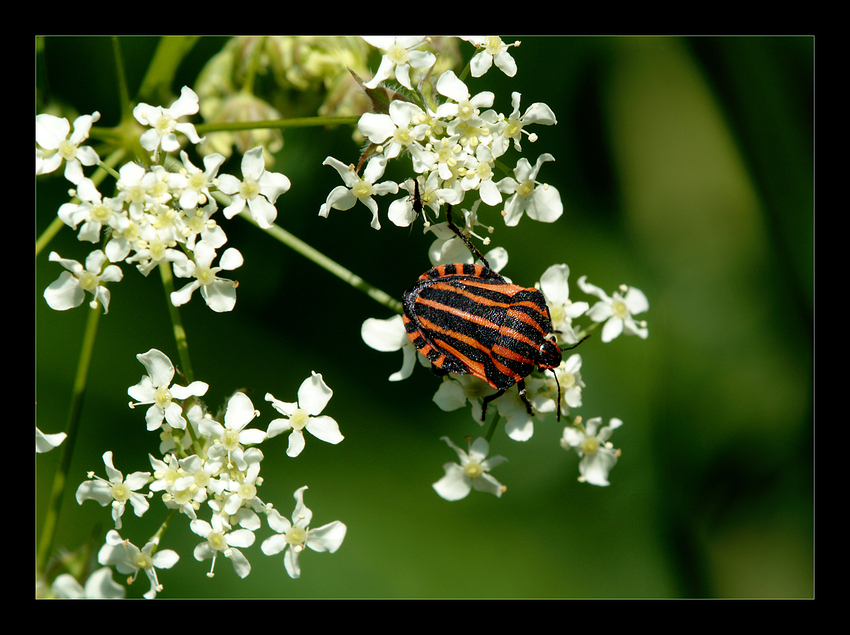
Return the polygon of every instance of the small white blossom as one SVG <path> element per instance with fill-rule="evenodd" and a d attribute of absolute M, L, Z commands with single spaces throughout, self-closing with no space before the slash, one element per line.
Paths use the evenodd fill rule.
<path fill-rule="evenodd" d="M 397 157 L 402 151 L 425 137 L 430 127 L 425 121 L 425 114 L 420 107 L 410 102 L 395 100 L 389 104 L 389 114 L 364 113 L 358 123 L 358 130 L 373 143 L 382 145 L 382 155 L 388 159 Z"/>
<path fill-rule="evenodd" d="M 67 437 L 67 434 L 63 432 L 52 434 L 47 434 L 43 433 L 36 427 L 36 449 L 37 453 L 46 453 L 62 444 Z"/>
<path fill-rule="evenodd" d="M 249 462 L 245 457 L 245 446 L 259 444 L 266 438 L 266 431 L 246 427 L 259 413 L 254 407 L 249 397 L 241 392 L 236 392 L 229 400 L 224 416 L 224 425 L 210 418 L 201 419 L 198 426 L 201 434 L 210 437 L 213 444 L 209 451 L 210 464 L 209 468 L 213 471 L 226 467 L 234 466 L 239 470 L 245 472 L 248 468 Z"/>
<path fill-rule="evenodd" d="M 277 213 L 275 204 L 278 197 L 289 190 L 291 185 L 290 180 L 283 174 L 270 172 L 265 169 L 265 160 L 262 146 L 257 146 L 243 155 L 241 167 L 243 177 L 241 181 L 232 175 L 226 174 L 218 176 L 218 184 L 221 191 L 231 196 L 231 203 L 223 211 L 224 216 L 229 219 L 239 213 L 247 206 L 253 218 L 261 228 L 268 229 L 276 219 Z"/>
<path fill-rule="evenodd" d="M 452 100 L 439 106 L 436 112 L 438 117 L 452 120 L 447 131 L 450 135 L 455 134 L 454 127 L 461 125 L 474 128 L 481 125 L 483 121 L 480 117 L 480 109 L 492 107 L 495 96 L 492 91 L 484 91 L 473 96 L 464 82 L 457 77 L 454 72 L 449 70 L 443 73 L 438 79 L 435 87 L 437 92 Z"/>
<path fill-rule="evenodd" d="M 88 255 L 85 267 L 77 261 L 62 258 L 55 252 L 51 252 L 48 260 L 60 263 L 67 271 L 62 272 L 57 280 L 48 286 L 44 292 L 44 297 L 51 309 L 63 311 L 79 306 L 85 298 L 85 292 L 91 293 L 93 298 L 89 305 L 95 309 L 99 300 L 103 308 L 104 313 L 108 313 L 110 297 L 110 291 L 101 283 L 108 282 L 117 282 L 122 279 L 123 273 L 117 265 L 108 265 L 104 268 L 107 258 L 103 251 L 95 250 Z"/>
<path fill-rule="evenodd" d="M 372 196 L 398 192 L 398 184 L 388 181 L 381 183 L 377 182 L 383 175 L 387 160 L 383 157 L 373 157 L 367 164 L 362 178 L 356 174 L 353 167 L 348 166 L 330 156 L 324 160 L 323 165 L 329 165 L 336 169 L 345 184 L 338 186 L 330 192 L 324 204 L 320 207 L 319 216 L 327 218 L 331 209 L 347 210 L 353 207 L 357 201 L 362 202 L 372 213 L 371 227 L 379 230 L 381 226 L 378 216 L 378 206 Z"/>
<path fill-rule="evenodd" d="M 436 61 L 436 57 L 432 52 L 417 50 L 426 40 L 421 36 L 363 36 L 364 40 L 374 47 L 385 51 L 378 70 L 372 80 L 363 84 L 367 88 L 374 89 L 383 81 L 393 76 L 402 85 L 408 89 L 412 90 L 410 75 L 411 68 L 422 72 L 432 67 Z"/>
<path fill-rule="evenodd" d="M 236 281 L 217 277 L 218 272 L 225 270 L 232 270 L 241 266 L 244 261 L 240 252 L 234 248 L 227 249 L 222 255 L 217 267 L 211 266 L 216 254 L 214 245 L 202 240 L 195 245 L 194 261 L 188 259 L 184 261 L 174 263 L 174 273 L 179 277 L 195 277 L 193 281 L 170 295 L 173 306 L 181 306 L 189 301 L 195 290 L 200 289 L 205 302 L 215 312 L 227 312 L 232 310 L 236 302 Z"/>
<path fill-rule="evenodd" d="M 148 499 L 137 491 L 146 486 L 150 476 L 149 472 L 135 472 L 129 475 L 125 479 L 122 473 L 113 467 L 112 452 L 108 451 L 103 454 L 103 460 L 106 469 L 108 481 L 96 476 L 92 473 L 88 474 L 91 480 L 84 481 L 78 488 L 76 492 L 76 499 L 79 504 L 88 499 L 94 500 L 103 506 L 112 505 L 112 515 L 116 529 L 120 529 L 122 525 L 121 518 L 125 509 L 125 504 L 129 501 L 137 517 L 141 517 L 149 507 Z"/>
<path fill-rule="evenodd" d="M 102 567 L 90 575 L 86 581 L 84 586 L 79 583 L 73 575 L 66 573 L 57 576 L 51 586 L 51 591 L 57 598 L 70 599 L 123 599 L 126 595 L 126 589 L 113 580 L 111 567 Z"/>
<path fill-rule="evenodd" d="M 138 122 L 144 125 L 153 127 L 141 134 L 140 141 L 142 147 L 156 155 L 160 148 L 165 152 L 175 152 L 181 148 L 175 132 L 179 132 L 185 135 L 195 145 L 205 140 L 199 137 L 193 124 L 187 123 L 179 123 L 177 120 L 184 116 L 195 114 L 199 111 L 198 97 L 189 87 L 183 86 L 180 97 L 168 108 L 164 108 L 141 103 L 134 108 L 133 113 Z"/>
<path fill-rule="evenodd" d="M 269 525 L 277 534 L 264 540 L 261 546 L 263 553 L 270 556 L 284 551 L 284 563 L 288 574 L 294 579 L 300 577 L 299 556 L 306 546 L 317 552 L 336 552 L 344 540 L 347 530 L 346 525 L 337 520 L 317 528 L 310 528 L 313 512 L 303 504 L 303 494 L 308 486 L 303 486 L 294 493 L 296 503 L 291 522 L 274 509 L 270 510 L 267 517 Z"/>
<path fill-rule="evenodd" d="M 182 171 L 186 179 L 179 196 L 179 206 L 187 211 L 206 204 L 211 199 L 209 188 L 217 177 L 218 170 L 225 160 L 225 157 L 217 153 L 206 155 L 203 159 L 204 167 L 203 171 L 192 164 L 186 152 L 181 150 L 180 154 L 184 167 Z"/>
<path fill-rule="evenodd" d="M 266 437 L 271 438 L 288 431 L 290 431 L 287 456 L 294 457 L 299 456 L 305 445 L 303 430 L 306 430 L 319 439 L 332 444 L 337 444 L 344 439 L 334 418 L 321 414 L 333 395 L 332 391 L 325 383 L 321 375 L 312 371 L 312 376 L 303 381 L 298 391 L 298 401 L 294 403 L 280 401 L 268 392 L 265 397 L 284 418 L 275 419 L 269 424 Z"/>
<path fill-rule="evenodd" d="M 106 543 L 100 550 L 98 554 L 98 562 L 104 566 L 115 566 L 119 573 L 132 575 L 131 583 L 140 570 L 144 571 L 150 582 L 150 590 L 143 595 L 147 599 L 153 599 L 163 588 L 157 579 L 156 569 L 169 569 L 175 565 L 179 559 L 179 555 L 171 549 L 153 551 L 158 545 L 158 540 L 147 542 L 141 550 L 128 541 L 121 538 L 117 531 L 111 529 L 106 535 Z"/>
<path fill-rule="evenodd" d="M 534 103 L 526 109 L 525 114 L 519 114 L 521 96 L 520 92 L 512 92 L 512 104 L 513 110 L 498 132 L 494 139 L 494 156 L 500 156 L 506 152 L 512 141 L 516 151 L 521 151 L 521 139 L 523 134 L 527 135 L 531 142 L 536 141 L 538 135 L 526 131 L 525 127 L 531 124 L 556 125 L 558 121 L 551 109 L 543 102 Z"/>
<path fill-rule="evenodd" d="M 510 54 L 509 49 L 520 45 L 519 41 L 507 45 L 497 36 L 462 36 L 462 38 L 474 45 L 481 50 L 470 60 L 470 68 L 472 77 L 480 77 L 490 69 L 494 61 L 497 67 L 508 77 L 513 77 L 517 70 L 516 62 Z"/>
<path fill-rule="evenodd" d="M 138 239 L 135 245 L 135 253 L 124 260 L 129 264 L 136 263 L 137 270 L 146 277 L 157 265 L 168 262 L 177 263 L 185 268 L 188 258 L 184 252 L 178 248 L 173 236 L 174 228 L 170 227 L 171 232 L 158 229 L 151 224 L 145 224 L 139 230 Z M 173 211 L 169 206 L 161 208 Z"/>
<path fill-rule="evenodd" d="M 389 376 L 389 381 L 398 381 L 409 377 L 412 373 L 416 361 L 417 351 L 407 335 L 403 323 L 402 316 L 397 314 L 390 318 L 385 319 L 369 318 L 365 320 L 361 328 L 361 337 L 367 345 L 376 350 L 383 352 L 390 352 L 401 350 L 403 354 L 403 361 L 402 368 Z"/>
<path fill-rule="evenodd" d="M 488 473 L 493 468 L 508 460 L 501 456 L 486 458 L 489 451 L 489 444 L 484 438 L 479 437 L 470 443 L 468 452 L 464 451 L 452 443 L 448 437 L 441 437 L 458 455 L 461 464 L 449 463 L 444 464 L 445 476 L 432 485 L 435 490 L 444 500 L 455 501 L 464 498 L 474 489 L 490 493 L 500 498 L 506 488 Z"/>
<path fill-rule="evenodd" d="M 536 180 L 539 171 L 545 161 L 554 161 L 554 156 L 544 152 L 538 159 L 533 167 L 525 157 L 520 158 L 514 171 L 515 178 L 507 177 L 498 183 L 499 190 L 504 193 L 512 194 L 505 203 L 504 213 L 505 225 L 510 226 L 516 226 L 524 213 L 534 220 L 550 223 L 556 221 L 563 214 L 563 205 L 558 191 L 554 186 L 540 183 Z"/>
<path fill-rule="evenodd" d="M 76 196 L 80 199 L 80 203 L 63 203 L 56 214 L 69 227 L 75 228 L 82 223 L 77 240 L 95 243 L 101 240 L 101 228 L 110 227 L 117 223 L 122 211 L 121 201 L 109 198 L 104 200 L 92 181 L 84 177 L 77 185 L 75 190 Z"/>
<path fill-rule="evenodd" d="M 482 411 L 482 399 L 496 392 L 487 382 L 471 375 L 452 375 L 444 377 L 432 399 L 441 409 L 448 412 L 465 407 L 467 403 L 471 404 L 471 413 L 473 420 L 482 425 L 481 417 Z"/>
<path fill-rule="evenodd" d="M 604 322 L 601 338 L 603 342 L 610 342 L 621 334 L 636 335 L 645 340 L 649 334 L 645 321 L 637 322 L 632 316 L 648 310 L 649 306 L 648 301 L 644 293 L 638 289 L 621 284 L 619 291 L 610 296 L 600 288 L 585 281 L 588 276 L 581 276 L 578 281 L 579 286 L 585 293 L 601 298 L 587 311 L 587 316 L 595 322 Z"/>
<path fill-rule="evenodd" d="M 101 113 L 95 112 L 91 115 L 81 115 L 74 120 L 74 132 L 70 133 L 71 127 L 67 119 L 46 114 L 36 115 L 36 142 L 38 146 L 36 150 L 36 175 L 45 174 L 55 171 L 65 161 L 65 178 L 72 183 L 78 184 L 85 178 L 81 167 L 95 165 L 100 161 L 97 154 L 90 146 L 80 146 L 88 137 L 93 123 L 99 120 Z"/>
<path fill-rule="evenodd" d="M 238 547 L 246 548 L 251 546 L 255 540 L 255 536 L 252 531 L 245 529 L 230 531 L 223 525 L 220 516 L 214 515 L 212 519 L 212 524 L 201 519 L 195 519 L 190 522 L 190 529 L 205 540 L 198 544 L 192 552 L 197 561 L 212 559 L 210 571 L 206 573 L 208 577 L 213 577 L 216 560 L 219 553 L 230 560 L 237 575 L 241 578 L 247 577 L 251 569 L 250 563 Z"/>
<path fill-rule="evenodd" d="M 186 421 L 182 413 L 182 406 L 174 401 L 203 396 L 207 392 L 208 384 L 200 381 L 194 381 L 188 386 L 172 385 L 175 369 L 169 358 L 158 349 L 152 349 L 147 352 L 136 356 L 148 371 L 138 384 L 129 388 L 127 393 L 136 401 L 129 404 L 131 408 L 141 405 L 151 404 L 146 414 L 147 429 L 151 432 L 160 428 L 164 420 L 173 428 L 186 429 Z"/>
<path fill-rule="evenodd" d="M 572 320 L 585 314 L 589 307 L 588 303 L 583 301 L 573 302 L 569 297 L 569 287 L 568 280 L 570 271 L 567 264 L 557 264 L 549 267 L 540 278 L 539 287 L 545 298 L 549 309 L 553 332 L 555 333 L 559 344 L 573 345 L 578 343 L 579 339 L 577 334 L 572 325 Z"/>
<path fill-rule="evenodd" d="M 580 475 L 579 480 L 603 487 L 609 485 L 608 474 L 615 465 L 620 454 L 608 440 L 615 429 L 621 426 L 623 422 L 615 417 L 611 419 L 609 425 L 598 429 L 602 421 L 600 416 L 587 421 L 586 426 L 578 422 L 574 426 L 565 428 L 560 442 L 562 447 L 567 450 L 574 448 L 581 458 L 579 465 Z"/>

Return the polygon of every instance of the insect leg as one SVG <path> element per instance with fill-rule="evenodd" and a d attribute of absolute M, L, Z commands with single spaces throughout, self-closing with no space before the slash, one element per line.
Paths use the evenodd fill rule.
<path fill-rule="evenodd" d="M 488 261 L 474 245 L 470 240 L 454 223 L 451 216 L 452 205 L 447 203 L 446 215 L 447 223 L 449 227 L 465 244 L 476 257 L 490 270 L 490 266 Z"/>

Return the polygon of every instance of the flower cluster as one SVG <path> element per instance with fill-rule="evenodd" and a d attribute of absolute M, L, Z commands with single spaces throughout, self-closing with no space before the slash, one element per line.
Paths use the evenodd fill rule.
<path fill-rule="evenodd" d="M 220 207 L 213 194 L 228 202 L 222 211 L 227 219 L 246 209 L 261 227 L 267 228 L 276 218 L 275 201 L 291 187 L 288 177 L 265 170 L 263 150 L 260 146 L 245 153 L 242 162 L 242 178 L 217 173 L 226 158 L 216 153 L 203 157 L 203 169 L 193 165 L 187 153 L 181 149 L 181 137 L 196 145 L 202 141 L 193 125 L 179 120 L 198 111 L 198 98 L 188 86 L 169 109 L 141 103 L 133 110 L 136 121 L 145 128 L 138 141 L 152 155 L 149 168 L 130 160 L 117 171 L 114 196 L 104 196 L 81 167 L 99 164 L 99 156 L 90 146 L 80 146 L 88 137 L 92 123 L 99 119 L 98 113 L 76 119 L 72 133 L 67 120 L 45 114 L 37 116 L 37 175 L 55 171 L 65 162 L 65 176 L 74 184 L 75 201 L 63 204 L 56 213 L 63 223 L 78 230 L 79 241 L 105 244 L 88 255 L 84 265 L 51 252 L 50 258 L 67 269 L 43 292 L 47 302 L 55 311 L 78 307 L 90 292 L 92 308 L 100 304 L 107 313 L 111 295 L 104 283 L 121 281 L 123 273 L 116 263 L 132 263 L 145 277 L 159 264 L 169 265 L 176 277 L 191 280 L 170 296 L 175 307 L 187 303 L 197 289 L 213 312 L 232 311 L 236 301 L 236 282 L 218 274 L 241 267 L 244 259 L 238 250 L 231 247 L 218 254 L 227 241 L 227 235 L 213 217 Z M 174 170 L 167 170 L 168 153 L 178 153 L 180 157 Z"/>
<path fill-rule="evenodd" d="M 557 125 L 556 116 L 545 103 L 537 102 L 522 110 L 520 92 L 511 94 L 511 111 L 507 114 L 494 110 L 495 95 L 490 91 L 475 92 L 451 70 L 444 70 L 433 82 L 433 94 L 410 97 L 397 93 L 384 112 L 365 113 L 357 126 L 370 144 L 360 161 L 362 174 L 353 166 L 329 156 L 324 162 L 338 171 L 344 183 L 332 190 L 318 213 L 327 218 L 331 209 L 348 210 L 361 201 L 372 213 L 371 227 L 381 229 L 377 197 L 405 190 L 404 195 L 388 204 L 388 218 L 397 226 L 408 226 L 418 218 L 417 197 L 423 209 L 438 217 L 442 205 L 454 205 L 463 216 L 459 229 L 471 239 L 482 239 L 475 231 L 482 226 L 491 235 L 494 229 L 483 221 L 488 208 L 497 208 L 506 227 L 516 227 L 524 216 L 541 222 L 554 223 L 564 212 L 559 190 L 539 179 L 543 168 L 555 158 L 547 152 L 532 159 L 520 155 L 509 174 L 500 175 L 498 171 L 511 149 L 522 154 L 525 141 L 537 141 L 532 125 Z M 639 289 L 623 286 L 610 296 L 583 276 L 577 282 L 583 292 L 598 299 L 594 304 L 570 299 L 567 264 L 554 264 L 545 271 L 536 285 L 546 299 L 557 344 L 566 350 L 578 344 L 601 324 L 601 341 L 608 342 L 623 334 L 647 338 L 647 324 L 632 317 L 649 309 L 647 299 Z M 533 407 L 531 415 L 515 389 L 493 402 L 511 440 L 528 441 L 534 433 L 534 420 L 556 412 L 566 414 L 582 405 L 582 357 L 576 353 L 566 356 L 550 374 L 535 373 L 526 380 L 526 395 Z M 419 87 L 437 60 L 426 50 L 427 38 L 400 37 L 369 40 L 384 52 L 380 68 L 365 89 L 376 89 L 381 82 L 394 82 L 414 92 L 411 73 L 417 74 Z M 503 459 L 484 461 L 490 445 L 481 437 L 471 444 L 469 455 L 445 439 L 459 455 L 461 464 L 446 464 L 446 476 L 433 486 L 447 501 L 465 497 L 473 487 L 500 495 L 503 489 L 487 472 Z M 426 357 L 418 355 L 398 315 L 387 319 L 367 318 L 360 332 L 366 344 L 379 351 L 403 351 L 403 367 L 389 377 L 392 382 L 411 376 L 417 360 L 427 365 Z M 450 375 L 444 377 L 433 399 L 442 410 L 451 411 L 470 405 L 473 418 L 480 423 L 483 399 L 496 389 L 472 375 Z M 478 49 L 470 64 L 471 77 L 480 77 L 494 65 L 511 78 L 518 70 L 510 49 L 520 43 L 506 44 L 498 37 L 464 37 Z M 430 263 L 473 262 L 474 255 L 446 223 L 432 224 L 425 218 L 425 228 L 437 237 L 429 250 Z M 600 442 L 595 451 L 590 443 L 566 443 L 565 448 L 575 448 L 583 458 L 580 467 L 582 481 L 607 486 L 606 471 L 613 466 L 610 449 Z M 414 176 L 401 184 L 383 178 L 388 163 L 407 157 Z M 501 271 L 508 261 L 507 251 L 498 247 L 486 254 L 492 270 Z M 578 417 L 566 430 L 594 435 L 595 425 L 583 428 Z M 585 317 L 591 324 L 583 329 L 573 322 Z M 490 244 L 489 234 L 481 243 Z"/>
<path fill-rule="evenodd" d="M 311 527 L 312 513 L 303 503 L 304 486 L 295 492 L 296 505 L 291 522 L 259 497 L 261 463 L 264 456 L 259 446 L 270 438 L 288 432 L 290 457 L 298 456 L 305 447 L 303 429 L 325 442 L 337 444 L 344 440 L 335 419 L 321 414 L 333 394 L 321 375 L 314 372 L 300 385 L 297 403 L 282 402 L 267 394 L 276 411 L 285 417 L 272 420 L 265 431 L 248 425 L 260 415 L 247 395 L 239 391 L 230 397 L 220 422 L 209 413 L 200 399 L 208 391 L 207 383 L 196 381 L 184 386 L 173 383 L 175 369 L 166 354 L 154 349 L 136 356 L 148 372 L 127 393 L 133 398 L 130 407 L 146 406 L 146 430 L 160 434 L 160 457 L 149 456 L 152 471 L 140 471 L 125 475 L 114 467 L 112 451 L 103 453 L 106 479 L 89 472 L 89 478 L 77 487 L 76 498 L 80 504 L 89 499 L 111 508 L 114 525 L 97 557 L 101 566 L 114 566 L 119 573 L 135 575 L 143 570 L 152 584 L 145 597 L 152 598 L 162 589 L 155 570 L 174 566 L 180 557 L 172 550 L 158 550 L 159 540 L 153 539 L 140 548 L 121 536 L 122 518 L 128 503 L 138 518 L 149 511 L 153 497 L 158 496 L 164 506 L 187 517 L 190 529 L 202 539 L 192 553 L 198 561 L 211 560 L 209 576 L 213 575 L 217 557 L 227 558 L 241 579 L 250 574 L 251 564 L 242 550 L 252 546 L 263 516 L 274 533 L 262 542 L 262 552 L 270 556 L 284 551 L 284 565 L 291 578 L 300 577 L 299 554 L 306 548 L 334 553 L 342 544 L 347 528 L 337 520 L 319 527 Z"/>

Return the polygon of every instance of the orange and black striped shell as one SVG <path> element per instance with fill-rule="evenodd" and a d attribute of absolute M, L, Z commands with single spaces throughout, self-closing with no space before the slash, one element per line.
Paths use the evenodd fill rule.
<path fill-rule="evenodd" d="M 554 338 L 547 338 L 551 331 L 551 319 L 544 296 L 538 289 L 522 287 L 508 282 L 499 274 L 480 264 L 455 263 L 440 265 L 421 275 L 416 283 L 403 294 L 403 319 L 407 335 L 421 354 L 430 360 L 435 369 L 458 374 L 470 374 L 483 380 L 498 391 L 503 391 L 526 378 L 535 368 L 552 369 L 560 364 L 563 355 Z"/>

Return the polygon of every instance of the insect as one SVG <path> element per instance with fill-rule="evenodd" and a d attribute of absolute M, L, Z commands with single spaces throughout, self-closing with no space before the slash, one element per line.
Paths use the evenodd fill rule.
<path fill-rule="evenodd" d="M 536 368 L 553 370 L 562 362 L 562 352 L 551 333 L 551 317 L 543 294 L 537 288 L 526 288 L 510 283 L 490 268 L 489 263 L 465 235 L 452 223 L 450 204 L 445 212 L 449 226 L 483 264 L 456 263 L 439 265 L 424 273 L 403 295 L 403 320 L 407 335 L 420 353 L 428 359 L 436 373 L 470 374 L 486 382 L 497 391 L 483 399 L 481 421 L 485 419 L 488 404 L 516 384 L 521 398 L 529 414 L 533 411 L 526 395 L 524 379 Z M 414 198 L 414 210 L 421 212 L 417 183 Z M 560 421 L 560 388 L 558 384 L 558 417 Z"/>

